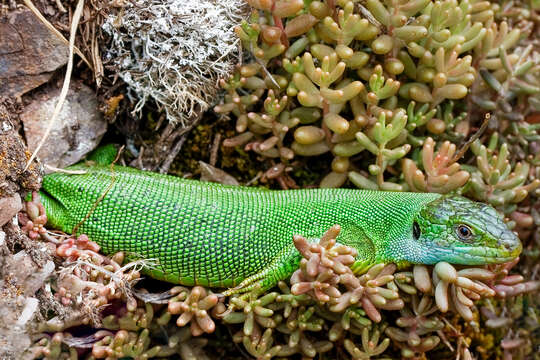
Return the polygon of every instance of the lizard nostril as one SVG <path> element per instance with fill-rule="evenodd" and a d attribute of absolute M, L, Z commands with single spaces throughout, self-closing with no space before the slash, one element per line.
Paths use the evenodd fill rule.
<path fill-rule="evenodd" d="M 507 231 L 502 234 L 499 238 L 499 244 L 503 247 L 508 251 L 513 251 L 521 247 L 521 243 L 519 239 L 518 234 L 514 231 Z"/>

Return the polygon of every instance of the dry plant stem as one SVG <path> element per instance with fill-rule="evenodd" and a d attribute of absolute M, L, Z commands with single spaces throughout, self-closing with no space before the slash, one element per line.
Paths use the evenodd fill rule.
<path fill-rule="evenodd" d="M 159 171 L 162 175 L 168 173 L 169 169 L 172 164 L 173 161 L 176 156 L 180 151 L 186 139 L 186 136 L 182 135 L 180 138 L 170 151 L 160 168 Z"/>
<path fill-rule="evenodd" d="M 98 89 L 101 85 L 102 79 L 104 75 L 104 70 L 99 47 L 100 47 L 99 43 L 97 40 L 96 22 L 92 23 L 92 28 L 90 50 L 92 59 L 94 66 L 94 78 Z"/>
<path fill-rule="evenodd" d="M 479 138 L 485 131 L 486 130 L 489 123 L 490 117 L 491 119 L 491 114 L 487 113 L 486 114 L 482 123 L 480 127 L 476 133 L 468 140 L 467 141 L 455 155 L 449 163 L 451 164 L 456 162 L 462 157 L 463 157 L 466 152 L 469 148 L 471 144 Z"/>
<path fill-rule="evenodd" d="M 44 164 L 44 167 L 49 170 L 56 172 L 60 172 L 68 174 L 84 174 L 87 172 L 83 170 L 68 170 L 59 168 L 46 164 Z"/>
<path fill-rule="evenodd" d="M 88 219 L 95 210 L 101 201 L 102 201 L 113 186 L 116 181 L 116 179 L 113 175 L 111 182 L 107 188 L 90 210 L 83 220 L 82 220 L 77 224 L 75 226 L 72 231 L 72 233 L 76 234 L 77 233 L 77 229 Z M 119 150 L 114 160 L 110 165 L 110 169 L 113 174 L 114 174 L 114 166 L 118 161 L 124 149 L 123 145 Z"/>
<path fill-rule="evenodd" d="M 217 162 L 218 156 L 219 147 L 221 143 L 222 134 L 218 133 L 217 133 L 214 138 L 210 157 L 209 162 L 210 165 L 215 166 Z"/>
<path fill-rule="evenodd" d="M 41 140 L 28 161 L 24 170 L 26 171 L 37 155 L 46 140 L 59 113 L 63 105 L 67 95 L 71 78 L 71 74 L 73 69 L 73 60 L 75 36 L 82 13 L 84 5 L 84 0 L 79 0 L 74 13 L 71 25 L 69 44 L 69 57 L 62 89 L 57 103 L 54 109 L 53 115 L 51 116 Z"/>
<path fill-rule="evenodd" d="M 34 5 L 30 0 L 23 0 L 24 3 L 44 25 L 60 39 L 65 43 L 69 45 L 69 41 L 46 19 Z M 82 52 L 74 45 L 74 50 L 76 54 L 80 56 L 82 60 L 86 63 L 89 68 L 93 70 L 92 64 L 88 61 Z M 56 1 L 60 8 L 61 4 L 60 1 Z M 66 12 L 65 8 L 63 12 Z"/>
<path fill-rule="evenodd" d="M 63 5 L 60 0 L 55 0 L 55 3 L 60 11 L 63 13 L 66 13 L 67 11 Z"/>
<path fill-rule="evenodd" d="M 182 127 L 176 136 L 180 136 L 180 138 L 172 148 L 163 162 L 159 169 L 160 173 L 164 174 L 168 173 L 170 167 L 172 163 L 180 151 L 183 145 L 187 138 L 187 134 L 196 126 L 198 125 L 202 117 L 202 110 L 197 110 L 188 122 L 190 125 L 186 127 Z"/>

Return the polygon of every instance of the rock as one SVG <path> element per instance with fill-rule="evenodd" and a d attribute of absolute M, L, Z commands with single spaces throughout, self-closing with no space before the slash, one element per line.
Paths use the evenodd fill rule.
<path fill-rule="evenodd" d="M 0 198 L 0 227 L 1 227 L 13 218 L 22 208 L 21 198 L 17 192 L 13 196 L 4 198 Z"/>
<path fill-rule="evenodd" d="M 0 18 L 0 93 L 6 96 L 19 96 L 32 89 L 48 81 L 54 71 L 68 62 L 68 46 L 54 34 L 28 9 L 22 9 L 10 13 Z"/>
<path fill-rule="evenodd" d="M 2 292 L 0 299 L 0 345 L 0 359 L 21 359 L 34 357 L 22 357 L 23 352 L 32 344 L 29 330 L 37 326 L 36 316 L 39 312 L 40 305 L 35 293 L 45 285 L 45 281 L 53 272 L 55 268 L 53 261 L 49 261 L 42 267 L 38 266 L 27 252 L 23 250 L 15 254 L 6 255 L 1 258 L 2 264 L 0 271 L 0 288 Z"/>
<path fill-rule="evenodd" d="M 38 164 L 34 161 L 27 170 L 24 169 L 30 156 L 22 139 L 13 125 L 19 123 L 18 113 L 15 108 L 13 102 L 9 99 L 0 99 L 0 198 L 8 197 L 23 189 L 26 191 L 35 191 L 39 190 L 41 183 L 41 175 Z"/>
<path fill-rule="evenodd" d="M 79 82 L 71 85 L 66 99 L 52 129 L 50 134 L 38 153 L 39 158 L 47 165 L 62 168 L 73 164 L 82 159 L 85 155 L 96 147 L 107 129 L 107 124 L 99 110 L 97 98 L 93 90 Z M 60 93 L 60 89 L 53 89 L 41 94 L 37 94 L 30 104 L 26 106 L 20 116 L 23 124 L 27 142 L 30 152 L 36 148 L 45 132 L 48 122 L 52 115 Z"/>

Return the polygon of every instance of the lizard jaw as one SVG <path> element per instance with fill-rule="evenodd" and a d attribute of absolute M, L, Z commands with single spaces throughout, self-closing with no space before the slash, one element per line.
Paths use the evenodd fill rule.
<path fill-rule="evenodd" d="M 448 262 L 456 264 L 469 265 L 473 265 L 496 264 L 508 262 L 516 258 L 522 252 L 522 245 L 520 244 L 513 249 L 509 250 L 505 248 L 487 248 L 482 246 L 460 247 L 452 249 L 448 249 L 451 253 L 449 257 L 450 258 Z"/>

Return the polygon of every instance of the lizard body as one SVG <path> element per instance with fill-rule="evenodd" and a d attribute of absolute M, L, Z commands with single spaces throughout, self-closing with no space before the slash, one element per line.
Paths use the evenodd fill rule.
<path fill-rule="evenodd" d="M 220 185 L 153 173 L 120 166 L 83 165 L 70 168 L 87 171 L 83 176 L 58 173 L 45 176 L 41 196 L 51 226 L 69 233 L 73 231 L 86 234 L 100 245 L 106 254 L 123 251 L 132 256 L 156 260 L 157 266 L 144 270 L 154 278 L 180 284 L 216 287 L 240 287 L 239 291 L 248 291 L 256 282 L 267 288 L 288 277 L 298 266 L 300 255 L 293 246 L 293 235 L 299 234 L 315 240 L 334 224 L 339 224 L 342 230 L 336 241 L 358 249 L 358 260 L 366 264 L 384 262 L 433 264 L 440 261 L 472 265 L 510 261 L 521 252 L 521 245 L 515 234 L 509 230 L 493 207 L 456 196 L 445 197 L 431 193 L 404 193 L 349 189 L 313 189 L 278 191 Z"/>

